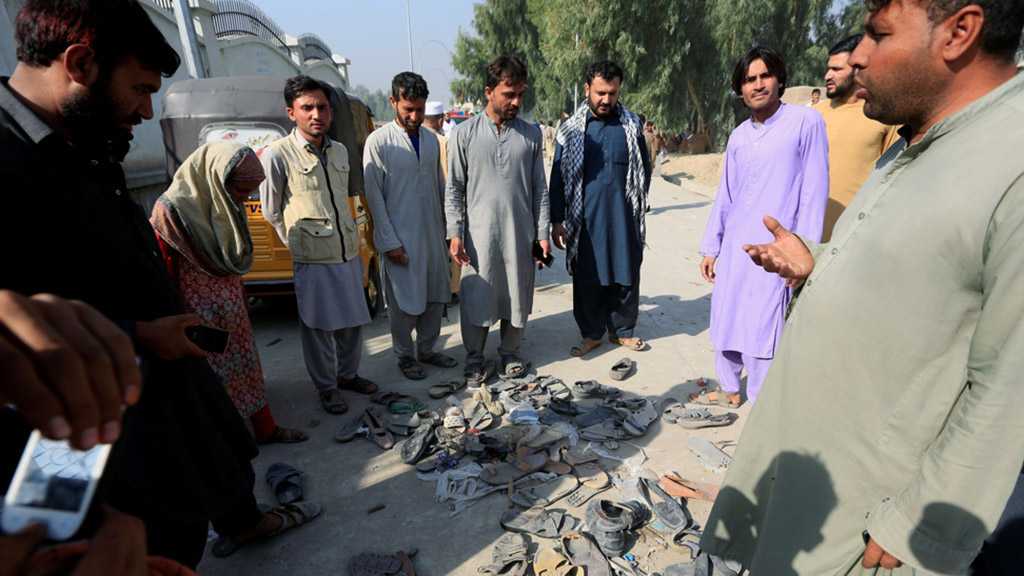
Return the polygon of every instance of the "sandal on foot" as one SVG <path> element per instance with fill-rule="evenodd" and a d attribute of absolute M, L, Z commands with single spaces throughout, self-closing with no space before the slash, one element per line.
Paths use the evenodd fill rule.
<path fill-rule="evenodd" d="M 501 516 L 500 526 L 509 532 L 530 534 L 543 538 L 555 538 L 576 530 L 580 521 L 563 510 L 549 510 L 542 508 L 533 508 L 525 510 L 517 508 L 510 508 Z"/>
<path fill-rule="evenodd" d="M 283 505 L 292 504 L 302 500 L 304 496 L 302 472 L 286 463 L 274 463 L 268 469 L 265 476 L 266 481 L 279 504 Z"/>
<path fill-rule="evenodd" d="M 347 412 L 348 406 L 340 390 L 334 388 L 326 390 L 319 391 L 319 398 L 322 406 L 325 411 L 331 414 L 338 415 Z"/>
<path fill-rule="evenodd" d="M 268 438 L 257 442 L 264 445 L 278 443 L 283 444 L 290 444 L 303 442 L 309 439 L 308 435 L 300 430 L 277 426 Z"/>
<path fill-rule="evenodd" d="M 570 355 L 574 357 L 582 357 L 597 348 L 601 346 L 602 342 L 601 340 L 592 340 L 584 338 L 579 345 L 573 346 L 570 350 Z"/>
<path fill-rule="evenodd" d="M 420 358 L 420 362 L 441 368 L 452 368 L 458 365 L 458 361 L 456 359 L 441 353 L 434 353 Z"/>
<path fill-rule="evenodd" d="M 462 382 L 454 380 L 450 380 L 433 385 L 428 389 L 428 396 L 433 399 L 440 399 L 455 393 L 457 392 L 466 386 L 466 382 Z"/>
<path fill-rule="evenodd" d="M 620 381 L 624 380 L 634 372 L 636 367 L 636 363 L 628 357 L 624 357 L 615 363 L 610 369 L 609 375 L 613 380 Z"/>
<path fill-rule="evenodd" d="M 369 395 L 378 391 L 378 385 L 367 379 L 357 375 L 350 379 L 337 378 L 337 382 L 338 388 L 344 390 L 349 390 L 361 394 Z"/>
<path fill-rule="evenodd" d="M 229 556 L 245 545 L 273 538 L 291 529 L 308 523 L 320 515 L 322 511 L 321 505 L 311 502 L 299 502 L 291 504 L 276 506 L 267 513 L 277 516 L 281 519 L 281 523 L 275 530 L 243 542 L 229 536 L 222 536 L 215 541 L 211 550 L 215 557 L 222 558 Z"/>
<path fill-rule="evenodd" d="M 576 465 L 573 470 L 580 483 L 579 488 L 567 497 L 567 502 L 570 506 L 578 507 L 586 503 L 594 496 L 611 488 L 611 479 L 607 472 L 596 463 L 592 463 Z"/>
<path fill-rule="evenodd" d="M 636 337 L 620 338 L 610 337 L 609 342 L 613 344 L 621 346 L 637 352 L 647 350 L 648 345 L 642 338 Z"/>
<path fill-rule="evenodd" d="M 398 360 L 398 366 L 405 377 L 411 380 L 422 380 L 426 378 L 426 373 L 422 365 L 413 358 L 403 357 Z"/>
<path fill-rule="evenodd" d="M 734 409 L 740 407 L 742 402 L 738 398 L 734 400 L 729 397 L 735 398 L 739 395 L 734 396 L 730 393 L 724 391 L 720 389 L 706 390 L 699 393 L 691 394 L 689 397 L 688 403 L 707 406 L 715 406 Z"/>
<path fill-rule="evenodd" d="M 376 406 L 369 406 L 364 412 L 362 420 L 368 430 L 368 438 L 382 449 L 387 450 L 391 449 L 395 444 L 393 436 L 386 426 L 386 415 Z"/>
<path fill-rule="evenodd" d="M 519 358 L 513 357 L 509 357 L 502 360 L 502 366 L 501 375 L 503 378 L 510 379 L 520 378 L 526 375 L 528 368 L 528 364 Z"/>

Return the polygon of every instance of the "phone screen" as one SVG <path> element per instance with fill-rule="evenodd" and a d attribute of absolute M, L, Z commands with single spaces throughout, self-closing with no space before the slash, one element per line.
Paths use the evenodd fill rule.
<path fill-rule="evenodd" d="M 79 451 L 72 448 L 65 441 L 55 441 L 41 438 L 36 446 L 23 479 L 14 496 L 14 505 L 36 508 L 43 508 L 71 512 L 77 512 L 82 506 L 98 459 L 103 451 L 108 450 L 109 446 L 99 445 L 87 451 Z"/>

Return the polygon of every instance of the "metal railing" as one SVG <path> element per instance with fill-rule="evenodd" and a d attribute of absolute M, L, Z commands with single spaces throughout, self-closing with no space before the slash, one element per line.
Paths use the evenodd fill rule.
<path fill-rule="evenodd" d="M 174 0 L 150 0 L 150 2 L 159 8 L 169 11 L 173 11 L 173 4 Z"/>
<path fill-rule="evenodd" d="M 212 17 L 215 34 L 218 39 L 246 36 L 258 37 L 275 45 L 287 53 L 288 47 L 284 39 L 286 35 L 282 29 L 268 16 L 254 4 L 248 0 L 216 0 L 215 4 L 217 11 Z"/>
<path fill-rule="evenodd" d="M 298 36 L 298 43 L 301 49 L 304 60 L 332 60 L 332 53 L 328 44 L 315 34 L 308 33 Z"/>

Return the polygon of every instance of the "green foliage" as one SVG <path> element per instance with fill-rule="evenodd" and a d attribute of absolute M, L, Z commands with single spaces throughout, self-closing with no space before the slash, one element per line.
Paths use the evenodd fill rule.
<path fill-rule="evenodd" d="M 524 109 L 538 119 L 553 120 L 563 111 L 572 111 L 574 85 L 582 101 L 584 69 L 589 62 L 608 58 L 618 63 L 626 73 L 622 101 L 632 109 L 649 117 L 664 131 L 707 132 L 720 145 L 739 118 L 745 116 L 729 85 L 734 62 L 755 43 L 774 47 L 786 60 L 792 85 L 821 83 L 828 47 L 860 26 L 864 11 L 861 0 L 626 0 L 487 0 L 475 7 L 474 34 L 459 32 L 452 65 L 462 77 L 451 83 L 455 98 L 482 101 L 486 63 L 502 53 L 518 54 L 527 61 L 530 71 L 530 89 Z"/>
<path fill-rule="evenodd" d="M 350 92 L 370 108 L 374 116 L 378 120 L 387 120 L 393 117 L 394 114 L 388 99 L 389 94 L 382 89 L 372 90 L 362 85 L 356 85 Z"/>

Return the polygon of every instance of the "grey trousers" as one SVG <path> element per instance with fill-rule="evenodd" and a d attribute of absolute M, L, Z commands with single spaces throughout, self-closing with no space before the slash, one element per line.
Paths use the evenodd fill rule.
<path fill-rule="evenodd" d="M 460 324 L 463 343 L 467 351 L 466 366 L 480 365 L 484 363 L 484 352 L 490 327 L 470 325 L 463 320 Z M 500 323 L 500 332 L 501 340 L 498 352 L 502 359 L 509 357 L 518 357 L 524 328 L 517 328 L 508 321 L 503 319 Z"/>
<path fill-rule="evenodd" d="M 318 391 L 325 391 L 336 387 L 338 378 L 351 379 L 357 375 L 362 351 L 361 325 L 332 331 L 320 330 L 306 326 L 300 319 L 300 329 L 303 351 L 303 355 L 308 373 Z"/>
<path fill-rule="evenodd" d="M 393 297 L 391 290 L 384 290 L 388 308 L 390 330 L 395 354 L 400 358 L 425 358 L 433 354 L 440 334 L 444 309 L 444 303 L 428 302 L 425 311 L 419 315 L 410 315 L 402 311 Z M 412 333 L 415 328 L 416 333 L 415 354 Z"/>

